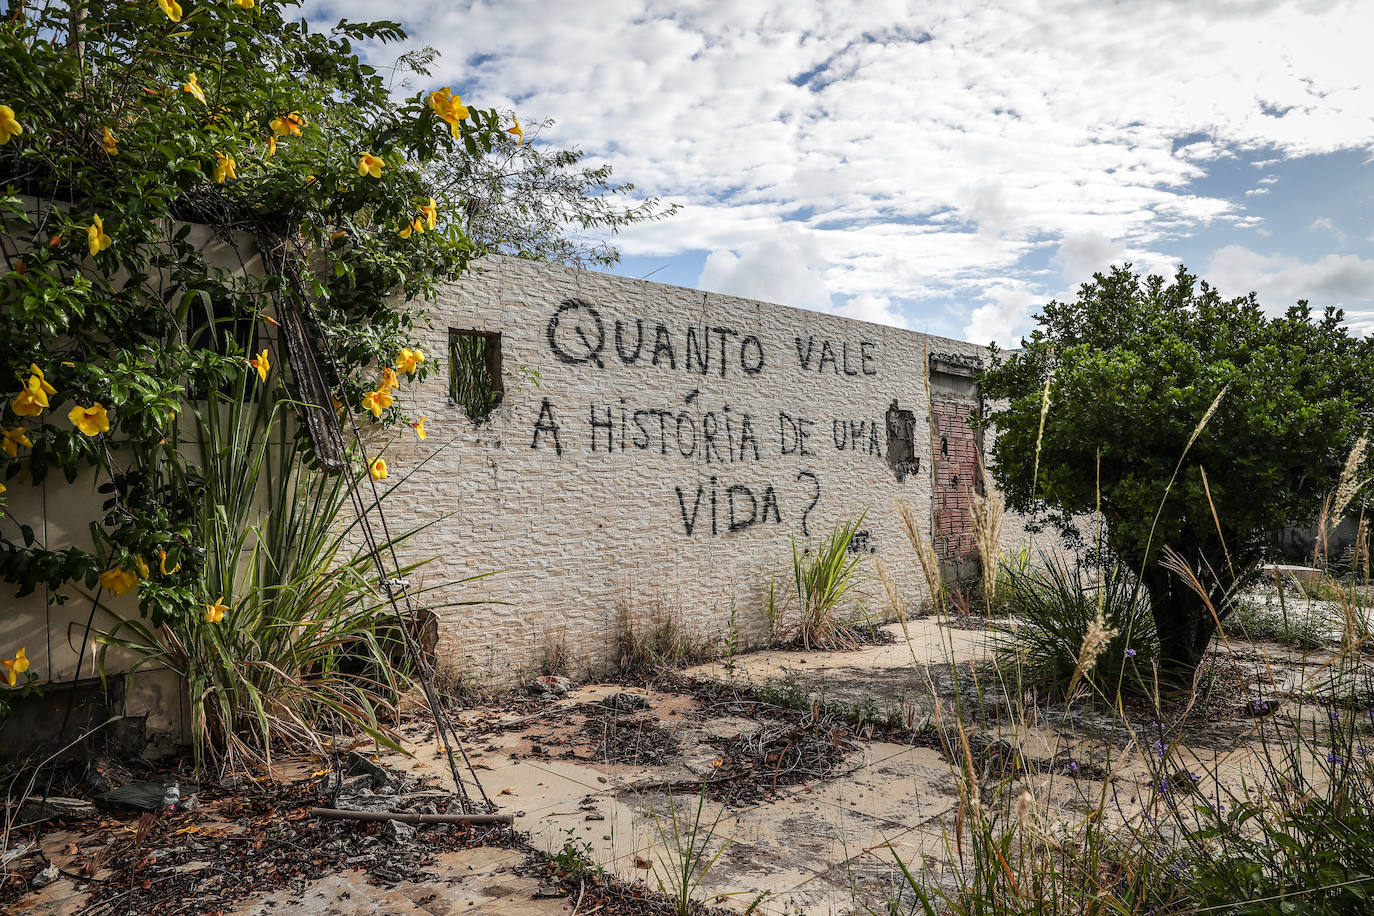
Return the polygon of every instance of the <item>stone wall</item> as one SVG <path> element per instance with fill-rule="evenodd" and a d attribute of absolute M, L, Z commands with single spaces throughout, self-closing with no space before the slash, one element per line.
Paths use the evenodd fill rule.
<path fill-rule="evenodd" d="M 535 673 L 550 656 L 569 655 L 575 674 L 612 668 L 617 660 L 616 635 L 628 622 L 640 631 L 670 621 L 701 641 L 736 636 L 745 646 L 769 635 L 769 580 L 785 598 L 791 585 L 793 540 L 801 550 L 866 511 L 852 549 L 882 556 L 906 603 L 919 607 L 929 595 L 901 525 L 897 504 L 909 501 L 932 535 L 932 467 L 940 469 L 942 549 L 951 560 L 967 559 L 966 500 L 976 462 L 965 418 L 977 400 L 969 370 L 984 354 L 976 345 L 757 301 L 512 259 L 490 258 L 442 292 L 420 345 L 447 368 L 452 332 L 482 333 L 489 354 L 462 375 L 498 368 L 504 392 L 498 406 L 479 423 L 452 401 L 442 373 L 409 392 L 408 409 L 425 416 L 428 438 L 421 443 L 409 430 L 385 443 L 394 491 L 385 502 L 392 531 L 430 525 L 402 548 L 404 556 L 436 558 L 411 578 L 413 586 L 443 586 L 426 594 L 432 603 L 480 601 L 441 609 L 441 660 L 454 674 L 507 685 Z M 867 561 L 861 604 L 878 616 L 887 606 Z M 955 441 L 949 456 L 932 452 L 930 417 L 934 395 L 940 435 Z M 1012 523 L 1009 547 L 1025 537 Z"/>

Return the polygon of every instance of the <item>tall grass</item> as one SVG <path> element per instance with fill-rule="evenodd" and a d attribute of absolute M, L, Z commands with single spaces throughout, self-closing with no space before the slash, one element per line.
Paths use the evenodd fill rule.
<path fill-rule="evenodd" d="M 1374 605 L 1368 542 L 1362 536 L 1352 558 L 1355 580 L 1328 592 L 1345 622 L 1339 642 L 1324 659 L 1306 655 L 1300 662 L 1269 657 L 1259 645 L 1239 649 L 1226 631 L 1226 608 L 1211 607 L 1215 594 L 1235 595 L 1202 582 L 1215 571 L 1190 569 L 1173 553 L 1169 568 L 1209 606 L 1226 651 L 1217 653 L 1218 666 L 1256 668 L 1245 682 L 1254 728 L 1221 751 L 1211 748 L 1207 707 L 1195 694 L 1168 708 L 1153 677 L 1133 677 L 1131 666 L 1148 668 L 1152 619 L 1136 594 L 1132 572 L 1110 564 L 1099 570 L 1048 559 L 1040 569 L 1002 569 L 1019 628 L 995 657 L 996 670 L 982 681 L 1005 685 L 1001 703 L 1019 733 L 1038 716 L 1025 684 L 1055 684 L 1065 691 L 1079 677 L 1106 703 L 1066 731 L 1061 723 L 1054 741 L 1068 741 L 1075 761 L 1056 754 L 1009 779 L 978 772 L 965 724 L 971 721 L 956 694 L 958 741 L 945 741 L 960 803 L 943 834 L 944 852 L 931 861 L 893 846 L 895 885 L 878 905 L 859 900 L 870 913 L 972 916 L 1015 914 L 1158 916 L 1165 914 L 1360 914 L 1374 912 L 1374 670 L 1367 664 L 1368 616 Z M 1120 697 L 1134 684 L 1153 703 L 1129 708 Z M 1334 506 L 1355 498 L 1348 483 L 1328 503 Z M 1073 733 L 1081 725 L 1100 737 L 1086 742 Z M 1125 659 L 1126 633 L 1136 656 Z"/>
<path fill-rule="evenodd" d="M 323 750 L 331 732 L 362 733 L 384 746 L 398 747 L 387 722 L 394 714 L 394 699 L 409 683 L 388 598 L 380 591 L 371 555 L 353 546 L 358 522 L 345 511 L 354 480 L 346 474 L 331 476 L 306 467 L 307 447 L 295 433 L 287 402 L 250 397 L 246 375 L 228 395 L 215 395 L 179 419 L 190 437 L 183 449 L 197 452 L 198 474 L 201 486 L 196 523 L 207 554 L 199 590 L 205 606 L 220 601 L 227 609 L 218 623 L 201 614 L 155 626 L 146 620 L 122 620 L 100 636 L 102 672 L 107 652 L 116 646 L 139 655 L 133 668 L 166 667 L 185 680 L 196 767 L 270 767 L 274 754 L 289 750 Z"/>
<path fill-rule="evenodd" d="M 1078 680 L 1085 680 L 1110 703 L 1114 700 L 1118 683 L 1139 695 L 1147 692 L 1153 681 L 1151 672 L 1158 648 L 1147 598 L 1137 589 L 1134 575 L 1124 565 L 1112 562 L 1095 569 L 1085 569 L 1063 557 L 1042 555 L 1039 566 L 1006 566 L 1003 570 L 1008 592 L 1007 606 L 1012 620 L 996 642 L 1002 664 L 1019 669 L 1023 684 L 1063 697 Z M 1106 638 L 1100 646 L 1094 645 L 1092 665 L 1084 665 L 1084 646 Z"/>

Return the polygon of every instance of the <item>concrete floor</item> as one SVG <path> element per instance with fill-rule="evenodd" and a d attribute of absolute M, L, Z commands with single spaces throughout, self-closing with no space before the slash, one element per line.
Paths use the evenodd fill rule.
<path fill-rule="evenodd" d="M 756 912 L 772 914 L 839 914 L 856 912 L 860 900 L 874 904 L 901 881 L 894 856 L 914 872 L 951 862 L 959 767 L 933 749 L 876 740 L 862 733 L 828 777 L 779 788 L 775 797 L 737 806 L 706 801 L 698 819 L 696 795 L 684 790 L 669 798 L 665 784 L 689 785 L 711 777 L 721 740 L 755 731 L 760 723 L 749 715 L 723 714 L 681 690 L 595 684 L 577 688 L 533 713 L 512 704 L 470 709 L 462 713 L 459 731 L 488 794 L 544 852 L 580 849 L 597 865 L 629 881 L 671 882 L 676 861 L 671 836 L 700 825 L 699 840 L 716 860 L 696 895 L 741 912 L 767 891 Z M 988 630 L 945 627 L 927 619 L 888 627 L 898 642 L 846 652 L 760 651 L 685 671 L 687 677 L 758 687 L 783 684 L 806 697 L 919 721 L 933 717 L 950 726 L 958 712 L 950 703 L 951 684 L 975 677 L 991 651 Z M 1031 789 L 1044 830 L 1051 833 L 1095 810 L 1108 819 L 1129 819 L 1154 802 L 1148 735 L 1123 731 L 1111 722 L 1019 705 L 1021 713 L 984 723 L 983 732 L 1051 765 L 1029 778 L 1003 781 L 1007 796 Z M 242 914 L 459 913 L 547 914 L 572 912 L 570 900 L 540 898 L 538 880 L 513 873 L 522 855 L 502 848 L 443 853 L 439 881 L 379 888 L 350 873 L 332 875 L 299 892 L 269 892 L 237 911 Z M 679 752 L 631 764 L 558 757 L 588 738 L 589 705 L 621 692 L 643 697 L 649 706 L 635 714 L 670 735 Z M 1217 707 L 1175 742 L 1178 766 L 1220 771 L 1225 782 L 1238 785 L 1254 760 L 1255 721 L 1236 708 Z M 1303 659 L 1287 657 L 1276 647 L 1261 660 L 1236 652 L 1237 678 L 1269 682 L 1279 692 L 1301 682 Z M 385 762 L 416 774 L 447 779 L 440 752 L 418 722 L 410 756 L 392 755 Z M 80 913 L 80 898 L 68 878 L 28 898 L 25 913 Z M 1085 771 L 1102 765 L 1113 773 L 1111 784 L 1067 774 L 1070 760 Z M 55 859 L 68 839 L 54 833 L 44 846 Z M 977 686 L 984 696 L 1007 692 L 1005 684 Z"/>

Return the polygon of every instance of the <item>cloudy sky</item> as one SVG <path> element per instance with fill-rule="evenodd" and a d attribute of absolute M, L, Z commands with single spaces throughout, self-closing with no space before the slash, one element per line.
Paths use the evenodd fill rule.
<path fill-rule="evenodd" d="M 789 304 L 985 342 L 1012 343 L 1031 327 L 1035 308 L 1117 262 L 1168 274 L 1182 262 L 1233 296 L 1255 291 L 1276 312 L 1300 298 L 1345 307 L 1353 325 L 1374 334 L 1374 26 L 1374 1 L 1106 0 L 947 2 L 780 0 L 685 2 L 526 0 L 380 5 L 370 0 L 306 0 L 305 13 L 318 23 L 400 16 L 414 42 L 441 51 L 435 86 L 449 84 L 471 105 L 514 109 L 524 121 L 556 118 L 538 142 L 581 148 L 642 191 L 683 205 L 678 216 L 621 234 L 622 274 Z M 393 46 L 367 52 L 385 66 L 399 51 Z"/>

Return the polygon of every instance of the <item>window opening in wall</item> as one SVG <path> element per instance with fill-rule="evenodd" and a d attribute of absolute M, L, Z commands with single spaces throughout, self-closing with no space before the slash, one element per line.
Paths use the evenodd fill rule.
<path fill-rule="evenodd" d="M 199 295 L 191 298 L 186 315 L 186 345 L 189 350 L 206 349 L 224 357 L 235 351 L 245 353 L 253 359 L 268 343 L 259 337 L 252 317 L 235 317 L 230 302 L 219 296 Z M 202 379 L 192 379 L 189 394 L 192 400 L 206 401 L 207 393 L 200 383 Z M 248 399 L 254 400 L 260 395 L 260 386 L 250 384 L 243 388 Z M 232 397 L 238 389 L 233 382 L 225 382 L 219 392 L 226 397 Z"/>
<path fill-rule="evenodd" d="M 886 460 L 895 472 L 898 482 L 902 482 L 908 476 L 919 472 L 920 459 L 916 452 L 915 438 L 916 418 L 913 411 L 900 408 L 895 398 L 886 412 L 887 444 Z"/>
<path fill-rule="evenodd" d="M 484 422 L 500 403 L 504 395 L 501 358 L 501 336 L 499 332 L 449 329 L 449 373 L 451 402 L 462 408 L 474 423 Z"/>

